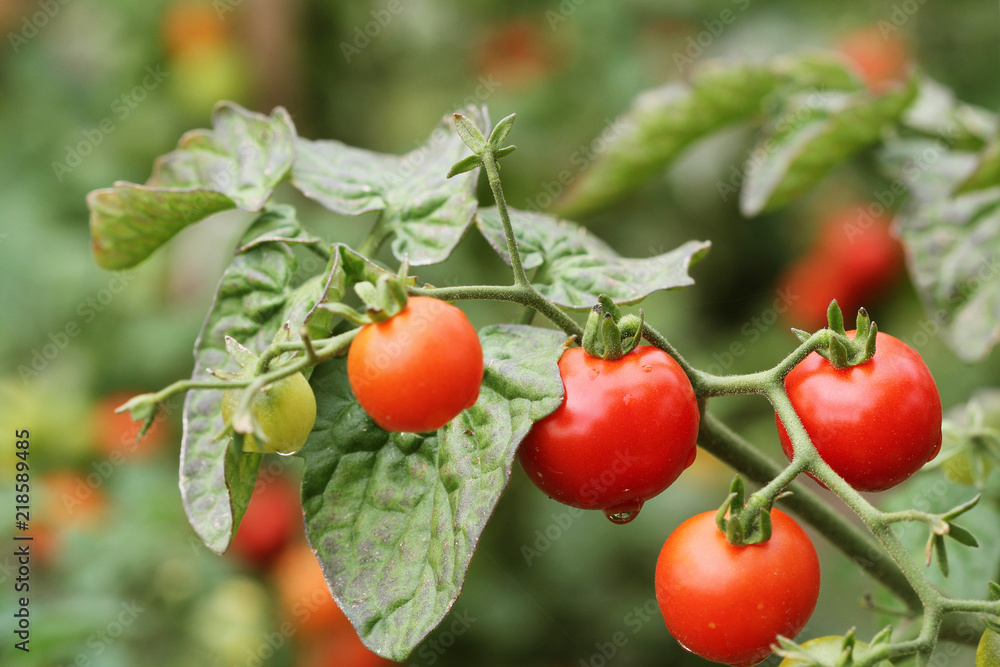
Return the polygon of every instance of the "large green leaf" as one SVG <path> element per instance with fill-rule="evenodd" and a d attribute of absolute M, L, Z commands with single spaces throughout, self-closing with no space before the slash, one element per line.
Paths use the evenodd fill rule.
<path fill-rule="evenodd" d="M 280 327 L 290 321 L 295 331 L 324 296 L 325 288 L 322 276 L 316 276 L 296 288 L 292 283 L 298 262 L 288 245 L 278 241 L 253 243 L 279 226 L 287 231 L 295 225 L 293 209 L 283 206 L 263 213 L 249 228 L 239 244 L 251 249 L 236 255 L 222 277 L 212 306 L 195 346 L 195 365 L 191 379 L 198 381 L 213 380 L 208 369 L 238 371 L 240 365 L 226 352 L 225 337 L 230 336 L 258 354 L 268 346 Z M 196 389 L 188 392 L 184 407 L 184 429 L 181 454 L 180 485 L 186 511 L 193 527 L 209 548 L 220 553 L 226 550 L 245 510 L 254 486 L 260 455 L 239 451 L 223 439 L 217 439 L 224 429 L 221 408 L 222 391 Z"/>
<path fill-rule="evenodd" d="M 580 225 L 545 214 L 510 209 L 511 220 L 525 269 L 539 268 L 532 283 L 540 292 L 555 303 L 567 308 L 584 310 L 593 307 L 599 295 L 604 294 L 620 304 L 634 303 L 657 291 L 677 288 L 695 284 L 688 274 L 689 267 L 706 254 L 711 244 L 706 241 L 689 241 L 670 252 L 646 258 L 624 258 Z M 496 207 L 478 210 L 476 225 L 505 262 L 511 264 L 500 216 Z"/>
<path fill-rule="evenodd" d="M 877 142 L 887 127 L 896 121 L 917 95 L 916 79 L 878 96 L 872 96 L 867 90 L 850 93 L 813 91 L 794 96 L 783 113 L 773 124 L 751 155 L 745 168 L 745 180 L 740 196 L 740 207 L 745 216 L 753 216 L 785 205 L 814 186 L 833 169 L 847 160 L 858 151 Z"/>
<path fill-rule="evenodd" d="M 329 209 L 347 216 L 379 211 L 378 227 L 386 236 L 393 235 L 392 251 L 399 260 L 408 255 L 411 265 L 433 264 L 445 260 L 465 234 L 475 211 L 478 169 L 448 179 L 447 175 L 452 165 L 469 152 L 455 130 L 453 117 L 448 114 L 434 130 L 425 144 L 402 156 L 383 154 L 349 146 L 339 141 L 312 141 L 299 138 L 292 178 L 297 188 Z M 485 111 L 469 108 L 464 112 L 485 130 L 487 122 Z"/>
<path fill-rule="evenodd" d="M 575 217 L 608 204 L 657 175 L 688 146 L 713 132 L 734 123 L 755 118 L 763 114 L 765 99 L 780 88 L 817 87 L 852 90 L 860 85 L 845 67 L 843 61 L 832 56 L 812 53 L 760 62 L 732 61 L 707 61 L 695 67 L 688 81 L 670 83 L 644 92 L 637 97 L 628 111 L 609 125 L 593 143 L 596 158 L 587 164 L 572 186 L 556 204 L 556 212 L 567 217 Z"/>
<path fill-rule="evenodd" d="M 976 167 L 976 154 L 949 150 L 942 141 L 910 139 L 891 143 L 881 156 L 889 171 L 909 187 L 912 196 L 896 221 L 906 248 L 909 271 L 929 317 L 928 326 L 943 333 L 944 339 L 957 356 L 969 363 L 983 359 L 1000 338 L 1000 186 L 953 196 L 957 184 Z"/>
<path fill-rule="evenodd" d="M 110 188 L 95 190 L 88 195 L 93 253 L 99 266 L 110 269 L 122 269 L 138 264 L 182 229 L 216 212 L 236 207 L 249 211 L 259 211 L 269 198 L 272 190 L 288 174 L 294 155 L 295 129 L 286 111 L 279 107 L 267 116 L 248 111 L 232 103 L 220 103 L 213 112 L 213 130 L 195 130 L 184 135 L 176 150 L 159 158 L 146 185 L 118 182 Z"/>
<path fill-rule="evenodd" d="M 343 357 L 318 366 L 310 380 L 317 397 L 317 425 L 300 454 L 306 458 L 302 491 L 308 539 L 319 558 L 332 593 L 368 647 L 386 657 L 402 661 L 444 617 L 459 595 L 469 563 L 482 532 L 508 481 L 516 448 L 533 423 L 559 407 L 563 390 L 557 365 L 565 336 L 558 331 L 502 324 L 480 331 L 486 368 L 478 402 L 434 434 L 391 434 L 378 428 L 357 403 L 349 387 Z"/>

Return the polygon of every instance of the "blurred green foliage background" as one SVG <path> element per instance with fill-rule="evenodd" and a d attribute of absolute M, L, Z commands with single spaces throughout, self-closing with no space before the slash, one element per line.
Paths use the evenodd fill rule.
<path fill-rule="evenodd" d="M 30 428 L 34 527 L 41 533 L 31 572 L 32 652 L 14 653 L 6 630 L 0 663 L 18 665 L 363 665 L 347 648 L 323 647 L 344 631 L 283 633 L 282 577 L 271 563 L 210 555 L 187 526 L 176 485 L 180 403 L 169 416 L 154 447 L 135 451 L 120 429 L 109 431 L 110 396 L 152 390 L 190 374 L 193 343 L 235 239 L 250 218 L 229 213 L 187 230 L 138 268 L 114 274 L 97 269 L 90 255 L 85 194 L 116 180 L 146 181 L 154 158 L 171 150 L 184 130 L 207 126 L 214 102 L 228 98 L 259 111 L 286 106 L 303 137 L 332 138 L 379 151 L 405 152 L 419 145 L 440 117 L 469 101 L 488 105 L 493 121 L 516 111 L 515 153 L 502 164 L 507 201 L 518 208 L 545 208 L 563 187 L 558 174 L 584 171 L 601 135 L 641 90 L 684 77 L 688 62 L 719 56 L 746 58 L 811 48 L 833 48 L 854 31 L 883 24 L 921 68 L 956 90 L 960 98 L 995 110 L 1000 102 L 995 70 L 1000 21 L 997 7 L 981 2 L 730 0 L 515 1 L 123 0 L 4 0 L 0 10 L 0 276 L 0 422 L 3 426 L 3 508 L 12 508 L 13 430 Z M 652 601 L 652 568 L 663 539 L 686 517 L 720 504 L 731 473 L 702 452 L 696 465 L 627 527 L 613 526 L 599 513 L 573 511 L 541 496 L 518 470 L 479 548 L 454 613 L 407 662 L 412 665 L 523 665 L 553 667 L 708 664 L 685 654 L 670 638 Z M 735 373 L 770 366 L 795 344 L 788 323 L 773 312 L 779 275 L 808 249 L 828 211 L 872 194 L 871 169 L 864 158 L 839 171 L 805 201 L 777 214 L 747 222 L 716 188 L 751 145 L 748 133 L 738 128 L 698 145 L 657 182 L 584 222 L 627 257 L 657 255 L 691 238 L 712 240 L 713 250 L 693 271 L 695 288 L 653 296 L 643 304 L 648 319 L 697 365 Z M 854 624 L 868 637 L 880 621 L 856 603 L 872 586 L 851 563 L 818 540 L 825 570 L 820 606 L 802 637 L 842 633 Z M 997 382 L 996 363 L 965 367 L 935 337 L 919 350 L 937 378 L 946 407 L 965 401 L 977 387 Z M 474 231 L 447 264 L 419 271 L 419 279 L 439 284 L 506 280 L 506 269 Z M 713 408 L 771 455 L 780 456 L 771 412 L 760 398 L 713 401 Z M 881 328 L 905 339 L 917 332 L 924 315 L 905 276 L 870 309 Z M 300 219 L 328 238 L 357 243 L 372 219 L 339 219 L 284 188 L 278 195 L 300 205 Z M 476 325 L 512 318 L 513 308 L 463 303 Z M 11 559 L 0 555 L 5 629 L 13 612 Z M 296 462 L 275 461 L 274 475 L 296 477 Z"/>

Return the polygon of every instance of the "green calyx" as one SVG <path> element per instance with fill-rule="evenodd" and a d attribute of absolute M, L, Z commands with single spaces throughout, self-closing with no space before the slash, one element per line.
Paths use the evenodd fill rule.
<path fill-rule="evenodd" d="M 467 172 L 485 165 L 485 161 L 495 162 L 513 152 L 517 146 L 502 146 L 512 127 L 517 114 L 511 114 L 498 122 L 487 139 L 473 121 L 461 114 L 455 112 L 454 117 L 456 130 L 463 141 L 474 153 L 458 162 L 448 172 L 448 178 Z"/>
<path fill-rule="evenodd" d="M 726 536 L 728 542 L 735 546 L 744 546 L 766 542 L 770 539 L 772 532 L 772 525 L 769 506 L 757 511 L 753 511 L 746 508 L 745 487 L 741 477 L 737 475 L 732 481 L 729 494 L 717 512 L 716 519 L 717 526 Z"/>
<path fill-rule="evenodd" d="M 829 338 L 828 346 L 815 350 L 819 354 L 829 360 L 835 368 L 842 369 L 866 363 L 874 356 L 876 347 L 877 325 L 872 321 L 864 308 L 859 309 L 856 322 L 856 333 L 853 339 L 847 338 L 842 311 L 834 298 L 827 310 Z M 810 333 L 797 329 L 792 330 L 803 343 L 810 337 Z"/>
<path fill-rule="evenodd" d="M 779 636 L 776 654 L 784 658 L 780 667 L 852 667 L 866 660 L 870 661 L 870 656 L 873 652 L 880 651 L 890 642 L 892 627 L 887 625 L 868 643 L 856 639 L 856 629 L 852 628 L 845 636 L 832 636 L 809 640 L 801 645 L 794 642 L 787 638 Z M 887 660 L 880 660 L 873 667 L 892 667 L 892 663 Z"/>
<path fill-rule="evenodd" d="M 586 324 L 582 342 L 582 347 L 589 356 L 610 360 L 617 360 L 634 350 L 641 340 L 644 318 L 641 308 L 638 315 L 623 315 L 617 305 L 607 295 L 599 295 L 599 302 L 591 311 Z"/>
<path fill-rule="evenodd" d="M 407 287 L 415 281 L 408 276 L 408 260 L 405 256 L 398 273 L 394 275 L 381 275 L 375 284 L 365 281 L 355 284 L 354 288 L 365 307 L 364 313 L 339 302 L 322 304 L 320 307 L 341 316 L 358 325 L 385 321 L 398 314 L 406 307 L 408 299 Z"/>

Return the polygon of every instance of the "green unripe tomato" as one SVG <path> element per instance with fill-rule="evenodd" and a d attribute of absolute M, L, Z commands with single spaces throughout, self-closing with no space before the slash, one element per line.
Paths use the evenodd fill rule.
<path fill-rule="evenodd" d="M 302 373 L 296 373 L 267 386 L 255 395 L 251 404 L 252 415 L 260 430 L 267 438 L 261 443 L 251 434 L 244 435 L 243 451 L 261 453 L 295 454 L 303 445 L 316 422 L 316 401 L 312 390 Z M 229 424 L 239 405 L 243 390 L 236 388 L 225 391 L 222 401 L 222 417 Z"/>
<path fill-rule="evenodd" d="M 979 644 L 976 655 L 976 667 L 995 667 L 1000 664 L 1000 634 L 988 629 L 984 633 Z"/>
<path fill-rule="evenodd" d="M 839 657 L 842 649 L 844 636 L 827 636 L 809 640 L 801 646 L 826 664 L 834 665 Z M 798 659 L 786 658 L 780 663 L 779 667 L 804 667 L 810 663 Z M 864 657 L 868 644 L 860 641 L 855 641 L 854 658 Z M 892 663 L 887 660 L 883 660 L 874 667 L 893 667 Z"/>

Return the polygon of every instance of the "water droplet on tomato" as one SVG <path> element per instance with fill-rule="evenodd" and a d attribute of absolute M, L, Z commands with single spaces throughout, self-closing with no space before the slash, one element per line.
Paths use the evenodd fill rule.
<path fill-rule="evenodd" d="M 599 376 L 600 372 L 597 368 L 591 368 L 589 371 L 589 376 L 590 380 L 594 380 L 595 379 Z"/>
<path fill-rule="evenodd" d="M 609 508 L 605 508 L 603 512 L 608 519 L 613 523 L 620 525 L 628 523 L 635 519 L 638 515 L 643 505 L 643 501 L 634 501 Z"/>
<path fill-rule="evenodd" d="M 649 373 L 652 371 L 652 366 L 648 364 L 644 364 L 640 367 L 644 372 Z"/>
<path fill-rule="evenodd" d="M 635 401 L 635 397 L 631 394 L 627 394 L 623 397 L 623 401 L 625 405 L 628 405 Z"/>

